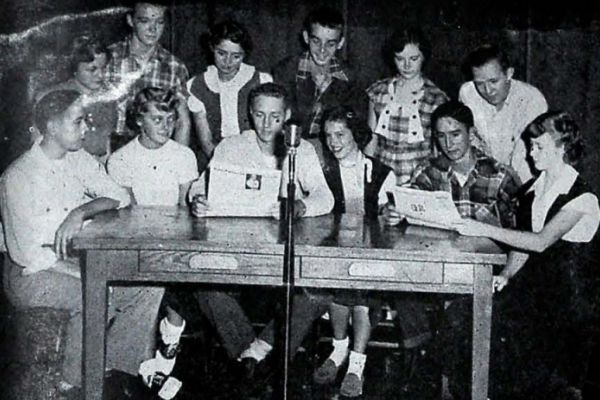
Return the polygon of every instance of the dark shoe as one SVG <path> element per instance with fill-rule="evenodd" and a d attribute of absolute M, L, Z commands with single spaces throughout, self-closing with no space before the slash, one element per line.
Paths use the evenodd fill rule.
<path fill-rule="evenodd" d="M 330 358 L 327 358 L 323 364 L 314 371 L 313 375 L 313 379 L 316 384 L 323 385 L 333 383 L 336 379 L 339 368 L 335 364 Z"/>
<path fill-rule="evenodd" d="M 246 398 L 267 389 L 268 383 L 271 379 L 275 371 L 271 364 L 270 356 L 260 362 L 253 358 L 243 358 L 240 364 L 239 387 L 238 391 L 241 398 Z"/>
<path fill-rule="evenodd" d="M 160 340 L 158 345 L 158 349 L 163 356 L 167 359 L 172 359 L 176 357 L 177 355 L 181 350 L 181 346 L 180 342 L 179 342 L 172 344 L 166 344 Z"/>
<path fill-rule="evenodd" d="M 363 389 L 364 379 L 353 373 L 347 373 L 344 378 L 341 384 L 340 389 L 340 395 L 346 397 L 357 397 L 362 395 Z"/>

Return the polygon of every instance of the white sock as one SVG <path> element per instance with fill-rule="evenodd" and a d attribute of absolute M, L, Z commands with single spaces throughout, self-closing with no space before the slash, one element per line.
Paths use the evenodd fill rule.
<path fill-rule="evenodd" d="M 240 355 L 239 360 L 246 358 L 253 358 L 259 362 L 263 360 L 272 350 L 273 346 L 261 339 L 255 338 L 248 348 L 243 351 Z"/>
<path fill-rule="evenodd" d="M 329 357 L 334 363 L 337 367 L 341 366 L 348 356 L 349 337 L 347 337 L 344 339 L 338 340 L 334 338 L 332 343 L 333 345 L 333 350 Z"/>
<path fill-rule="evenodd" d="M 170 323 L 166 317 L 161 320 L 159 327 L 159 331 L 161 334 L 161 339 L 164 343 L 168 345 L 178 343 L 186 324 L 184 319 L 182 326 L 176 326 Z"/>
<path fill-rule="evenodd" d="M 356 374 L 358 377 L 362 378 L 364 368 L 366 361 L 366 354 L 362 354 L 351 350 L 349 358 L 349 363 L 347 371 L 347 374 L 352 373 Z"/>

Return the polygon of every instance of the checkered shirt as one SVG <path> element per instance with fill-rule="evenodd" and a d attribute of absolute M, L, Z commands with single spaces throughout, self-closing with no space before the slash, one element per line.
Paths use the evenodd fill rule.
<path fill-rule="evenodd" d="M 402 108 L 392 111 L 389 122 L 388 130 L 395 134 L 387 138 L 377 135 L 378 141 L 374 156 L 384 164 L 393 169 L 400 183 L 408 180 L 417 166 L 432 155 L 432 145 L 430 121 L 431 115 L 439 105 L 448 101 L 446 94 L 428 79 L 423 78 L 423 95 L 419 102 L 419 115 L 423 129 L 424 142 L 408 143 L 400 138 L 408 135 L 409 115 L 403 115 Z M 388 78 L 376 82 L 367 89 L 367 94 L 374 107 L 376 117 L 379 118 L 386 105 L 384 98 L 389 97 L 389 86 L 396 78 Z"/>
<path fill-rule="evenodd" d="M 321 130 L 322 115 L 324 110 L 320 100 L 324 92 L 322 93 L 315 89 L 315 97 L 312 110 L 310 115 L 309 136 L 315 136 L 319 134 Z M 296 81 L 302 80 L 311 79 L 310 66 L 310 56 L 309 52 L 305 52 L 300 58 L 298 64 L 298 68 L 296 76 Z M 329 72 L 334 79 L 349 81 L 349 78 L 335 57 L 333 57 L 329 65 Z"/>
<path fill-rule="evenodd" d="M 442 155 L 425 162 L 417 167 L 411 180 L 411 186 L 422 190 L 450 192 L 460 215 L 488 223 L 505 227 L 515 227 L 516 197 L 521 182 L 512 168 L 485 155 L 478 149 L 472 147 L 477 159 L 476 164 L 467 177 L 465 184 L 461 186 L 448 160 Z"/>
<path fill-rule="evenodd" d="M 159 45 L 143 70 L 130 51 L 131 38 L 129 37 L 122 41 L 115 43 L 109 47 L 111 54 L 111 60 L 107 68 L 107 81 L 114 86 L 118 92 L 122 91 L 118 106 L 117 135 L 129 135 L 126 126 L 126 113 L 127 107 L 133 100 L 137 92 L 146 87 L 174 88 L 177 92 L 182 93 L 189 76 L 188 70 L 182 62 L 163 47 Z"/>

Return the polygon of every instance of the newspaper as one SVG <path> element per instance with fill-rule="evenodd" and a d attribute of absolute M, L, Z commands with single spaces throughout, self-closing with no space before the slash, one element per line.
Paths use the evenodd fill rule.
<path fill-rule="evenodd" d="M 427 226 L 437 228 L 452 230 L 456 230 L 456 227 L 462 223 L 462 219 L 451 197 L 451 193 L 444 191 L 427 191 L 402 187 L 396 187 L 390 192 L 388 192 L 388 196 L 392 196 L 391 200 L 394 204 L 398 212 L 405 217 L 410 224 Z"/>
<path fill-rule="evenodd" d="M 248 168 L 225 163 L 211 163 L 210 169 L 208 191 L 208 200 L 209 208 L 207 216 L 265 217 L 271 216 L 271 209 L 278 199 L 281 181 L 281 171 L 273 169 L 266 169 Z"/>

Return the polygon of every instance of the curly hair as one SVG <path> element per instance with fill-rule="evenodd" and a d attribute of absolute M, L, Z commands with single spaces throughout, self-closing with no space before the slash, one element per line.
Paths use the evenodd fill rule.
<path fill-rule="evenodd" d="M 208 37 L 209 46 L 214 49 L 217 46 L 224 40 L 228 40 L 240 46 L 248 56 L 253 47 L 250 35 L 243 25 L 233 20 L 226 20 L 215 25 L 211 28 Z"/>
<path fill-rule="evenodd" d="M 569 113 L 558 110 L 556 111 L 549 111 L 540 115 L 530 123 L 522 135 L 523 139 L 529 144 L 531 139 L 539 137 L 548 132 L 558 146 L 564 145 L 564 161 L 570 165 L 576 165 L 583 157 L 585 149 L 578 125 Z"/>
<path fill-rule="evenodd" d="M 161 112 L 169 112 L 176 111 L 179 104 L 179 99 L 174 90 L 154 87 L 146 87 L 137 93 L 134 100 L 127 109 L 126 122 L 127 126 L 138 135 L 140 132 L 140 127 L 137 123 L 140 116 L 149 110 L 149 105 L 152 104 Z"/>
<path fill-rule="evenodd" d="M 372 137 L 372 132 L 364 120 L 357 115 L 351 107 L 343 105 L 339 105 L 328 109 L 324 111 L 322 120 L 321 131 L 324 132 L 325 124 L 328 122 L 341 122 L 350 130 L 359 149 L 362 150 L 368 144 Z M 321 135 L 324 142 L 325 140 L 325 135 Z"/>

